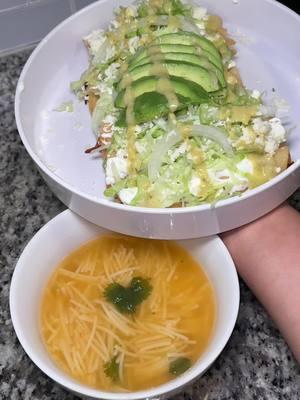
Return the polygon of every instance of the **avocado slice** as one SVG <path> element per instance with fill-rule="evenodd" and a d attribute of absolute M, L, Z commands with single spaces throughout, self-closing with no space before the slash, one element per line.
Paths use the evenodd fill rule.
<path fill-rule="evenodd" d="M 162 117 L 168 114 L 170 110 L 167 98 L 162 94 L 154 91 L 145 93 L 139 96 L 135 99 L 134 108 L 134 113 L 135 123 L 140 124 L 158 118 Z M 117 126 L 122 127 L 126 127 L 126 110 L 122 109 L 117 122 Z M 185 104 L 186 100 L 184 97 L 179 96 L 180 106 L 178 109 L 179 111 L 187 106 Z"/>
<path fill-rule="evenodd" d="M 168 114 L 169 110 L 169 106 L 167 98 L 163 95 L 154 91 L 154 92 L 145 93 L 139 96 L 135 99 L 134 110 L 135 120 L 137 124 L 149 121 L 163 116 L 164 115 Z"/>
<path fill-rule="evenodd" d="M 202 56 L 206 56 L 210 62 L 218 68 L 222 73 L 224 69 L 222 60 L 219 57 L 217 58 L 210 53 L 206 51 L 199 46 L 192 45 L 176 44 L 167 44 L 163 43 L 159 45 L 152 45 L 147 48 L 140 48 L 137 52 L 129 61 L 129 66 L 132 67 L 136 66 L 140 60 L 146 57 L 150 54 L 165 53 L 187 53 Z"/>
<path fill-rule="evenodd" d="M 185 99 L 184 103 L 197 104 L 206 103 L 210 101 L 209 95 L 202 87 L 195 83 L 182 78 L 174 77 L 169 77 L 173 88 L 176 95 Z M 132 83 L 131 89 L 135 98 L 137 98 L 143 94 L 156 91 L 157 84 L 158 80 L 154 75 L 149 77 L 144 77 Z M 117 96 L 115 103 L 116 107 L 121 108 L 125 108 L 124 99 L 125 90 L 123 89 Z"/>
<path fill-rule="evenodd" d="M 193 64 L 186 62 L 166 61 L 160 64 L 160 68 L 165 68 L 169 75 L 177 77 L 182 78 L 195 83 L 201 86 L 205 91 L 210 92 L 215 91 L 220 89 L 219 83 L 217 77 L 215 73 L 204 68 L 198 65 Z M 156 76 L 158 75 L 155 70 L 156 66 L 151 63 L 136 67 L 129 72 L 131 76 L 133 82 L 141 78 L 155 75 Z M 118 86 L 119 91 L 120 90 L 124 89 L 123 81 L 121 80 Z"/>
<path fill-rule="evenodd" d="M 209 61 L 206 57 L 188 53 L 183 53 L 177 52 L 179 53 L 166 52 L 168 53 L 157 53 L 155 56 L 156 60 L 160 63 L 164 61 L 176 61 L 180 62 L 182 61 L 201 66 L 202 67 L 215 73 L 220 83 L 221 87 L 226 87 L 226 81 L 224 75 L 216 66 L 209 62 Z M 129 72 L 136 67 L 153 62 L 150 56 L 145 56 L 147 57 L 142 58 L 139 62 L 135 63 L 134 67 L 129 66 Z"/>
<path fill-rule="evenodd" d="M 180 32 L 163 34 L 155 38 L 154 43 L 159 44 L 176 44 L 174 45 L 180 44 L 185 45 L 200 46 L 204 50 L 209 53 L 217 59 L 219 59 L 222 61 L 221 55 L 217 48 L 215 47 L 213 43 L 204 37 L 191 32 L 181 31 Z"/>

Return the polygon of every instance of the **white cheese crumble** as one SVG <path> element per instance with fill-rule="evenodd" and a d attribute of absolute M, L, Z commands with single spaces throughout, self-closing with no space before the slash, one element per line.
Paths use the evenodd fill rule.
<path fill-rule="evenodd" d="M 271 129 L 270 123 L 267 121 L 265 121 L 260 118 L 255 118 L 253 121 L 253 128 L 256 133 L 263 134 L 267 134 Z"/>
<path fill-rule="evenodd" d="M 254 143 L 264 147 L 265 152 L 273 155 L 278 148 L 280 144 L 286 140 L 286 131 L 282 124 L 281 119 L 275 117 L 268 120 L 264 120 L 261 118 L 255 118 L 253 121 L 253 130 L 257 135 L 255 139 L 254 138 Z M 252 141 L 251 140 L 249 129 L 248 132 L 249 139 L 247 136 L 247 128 L 244 128 L 242 138 L 245 142 L 250 144 Z"/>
<path fill-rule="evenodd" d="M 273 118 L 269 120 L 269 121 L 271 128 L 271 129 L 266 139 L 265 147 L 265 151 L 270 154 L 274 154 L 277 149 L 278 149 L 280 144 L 284 142 L 286 139 L 285 134 L 286 136 L 286 132 L 285 129 L 282 125 L 281 120 L 278 118 Z"/>
<path fill-rule="evenodd" d="M 107 47 L 106 45 L 106 49 L 104 62 L 107 62 L 109 60 L 114 56 L 116 52 L 116 48 L 110 44 Z"/>
<path fill-rule="evenodd" d="M 128 172 L 128 166 L 127 155 L 125 151 L 123 150 L 118 150 L 117 155 L 114 157 L 108 158 L 106 164 L 106 183 L 107 185 L 111 185 L 115 184 L 116 180 L 123 179 L 127 176 Z"/>
<path fill-rule="evenodd" d="M 185 142 L 183 142 L 179 147 L 174 150 L 168 150 L 168 155 L 169 155 L 172 162 L 175 162 L 178 158 L 180 155 L 184 154 L 187 150 L 187 143 Z"/>
<path fill-rule="evenodd" d="M 252 174 L 253 172 L 253 165 L 251 161 L 249 159 L 245 158 L 243 160 L 239 162 L 236 166 L 238 170 L 244 173 L 247 173 Z"/>
<path fill-rule="evenodd" d="M 89 52 L 91 56 L 95 56 L 102 45 L 104 43 L 106 39 L 103 30 L 99 29 L 100 30 L 95 30 L 93 31 L 88 35 L 83 38 L 84 43 L 85 43 L 89 50 Z"/>
<path fill-rule="evenodd" d="M 103 82 L 100 82 L 97 87 L 101 94 L 105 94 L 112 95 L 113 93 L 113 89 L 109 85 L 105 85 L 107 84 Z"/>
<path fill-rule="evenodd" d="M 139 46 L 139 40 L 140 40 L 138 36 L 133 36 L 135 37 L 130 38 L 128 42 L 128 45 L 130 53 L 133 54 L 136 52 Z"/>
<path fill-rule="evenodd" d="M 233 60 L 231 60 L 228 65 L 228 70 L 232 69 L 232 68 L 236 67 L 236 62 Z"/>
<path fill-rule="evenodd" d="M 257 90 L 253 90 L 251 94 L 251 97 L 255 99 L 259 99 L 261 95 L 261 93 Z"/>
<path fill-rule="evenodd" d="M 196 7 L 194 8 L 193 9 L 193 18 L 199 20 L 200 20 L 204 19 L 207 15 L 207 9 L 203 7 Z"/>
<path fill-rule="evenodd" d="M 104 73 L 106 76 L 107 80 L 115 80 L 117 79 L 118 71 L 120 67 L 120 64 L 116 62 L 114 63 L 112 63 L 104 72 Z"/>
<path fill-rule="evenodd" d="M 119 193 L 118 194 L 120 199 L 122 203 L 126 204 L 130 204 L 137 194 L 138 190 L 138 188 L 137 187 L 133 187 L 131 188 L 127 188 L 121 189 Z"/>
<path fill-rule="evenodd" d="M 198 197 L 200 193 L 201 187 L 201 179 L 198 175 L 194 174 L 193 174 L 191 179 L 189 182 L 188 186 L 190 193 L 196 197 Z"/>
<path fill-rule="evenodd" d="M 247 144 L 251 144 L 253 141 L 253 135 L 251 135 L 251 132 L 248 127 L 242 127 L 242 137 L 241 135 L 240 140 L 244 141 Z"/>

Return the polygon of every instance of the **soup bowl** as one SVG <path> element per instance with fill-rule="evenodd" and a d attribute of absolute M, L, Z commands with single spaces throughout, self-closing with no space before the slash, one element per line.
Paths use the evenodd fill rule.
<path fill-rule="evenodd" d="M 44 288 L 50 276 L 57 265 L 64 257 L 81 245 L 88 241 L 109 232 L 75 215 L 72 211 L 67 210 L 56 217 L 45 225 L 31 240 L 26 246 L 17 263 L 12 279 L 10 291 L 10 306 L 12 322 L 18 338 L 25 351 L 34 363 L 47 375 L 59 384 L 80 396 L 95 399 L 116 400 L 161 399 L 169 396 L 197 378 L 207 370 L 219 355 L 228 341 L 236 321 L 239 305 L 239 285 L 235 266 L 224 244 L 217 236 L 195 240 L 178 241 L 201 265 L 211 283 L 214 290 L 216 305 L 216 319 L 213 334 L 207 348 L 194 365 L 182 375 L 162 385 L 141 391 L 126 393 L 119 393 L 97 390 L 81 384 L 66 374 L 55 365 L 45 348 L 40 334 L 39 325 L 40 304 Z"/>
<path fill-rule="evenodd" d="M 264 215 L 286 199 L 300 186 L 300 138 L 299 129 L 300 115 L 298 111 L 300 102 L 299 56 L 300 16 L 274 0 L 245 0 L 241 1 L 217 0 L 195 0 L 196 4 L 207 7 L 209 13 L 220 15 L 231 36 L 236 40 L 238 52 L 236 62 L 247 87 L 272 94 L 274 89 L 279 99 L 286 99 L 290 106 L 289 115 L 292 125 L 297 127 L 289 134 L 289 145 L 293 164 L 270 181 L 239 196 L 220 201 L 213 206 L 206 204 L 192 207 L 163 209 L 139 207 L 115 203 L 104 197 L 105 178 L 99 157 L 84 154 L 85 149 L 95 144 L 95 138 L 92 132 L 90 116 L 86 106 L 78 102 L 70 90 L 70 82 L 76 80 L 88 65 L 88 55 L 81 38 L 97 28 L 106 29 L 113 17 L 115 7 L 128 5 L 133 2 L 129 0 L 100 0 L 73 15 L 54 29 L 39 45 L 32 54 L 25 66 L 17 86 L 15 102 L 16 121 L 21 138 L 28 152 L 38 167 L 45 180 L 60 200 L 77 213 L 90 221 L 111 230 L 139 237 L 169 239 L 187 239 L 207 236 L 238 227 Z M 74 113 L 58 113 L 54 111 L 62 102 L 73 100 Z M 278 30 L 278 25 L 287 28 Z"/>

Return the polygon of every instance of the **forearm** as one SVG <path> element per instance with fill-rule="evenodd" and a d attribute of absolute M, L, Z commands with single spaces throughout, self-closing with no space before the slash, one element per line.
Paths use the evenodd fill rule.
<path fill-rule="evenodd" d="M 287 341 L 299 363 L 300 361 L 300 214 L 287 205 L 283 205 L 268 215 L 248 225 L 221 235 L 233 258 L 240 275 L 267 310 Z"/>

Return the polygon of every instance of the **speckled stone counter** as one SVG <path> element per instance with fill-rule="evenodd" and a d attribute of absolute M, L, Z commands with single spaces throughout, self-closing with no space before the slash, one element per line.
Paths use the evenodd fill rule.
<path fill-rule="evenodd" d="M 17 400 L 76 400 L 77 398 L 60 387 L 44 375 L 29 359 L 21 347 L 15 335 L 10 318 L 8 301 L 10 281 L 17 258 L 28 241 L 40 227 L 65 208 L 54 196 L 43 181 L 21 143 L 15 126 L 13 105 L 16 82 L 29 53 L 24 53 L 0 59 L 0 211 L 1 221 L 0 292 L 0 400 L 8 399 Z M 213 366 L 203 377 L 171 400 L 200 400 L 208 393 L 210 400 L 300 400 L 300 369 L 280 335 L 268 316 L 241 281 L 241 303 L 237 325 L 225 350 Z M 298 191 L 290 201 L 300 210 L 300 194 Z"/>

